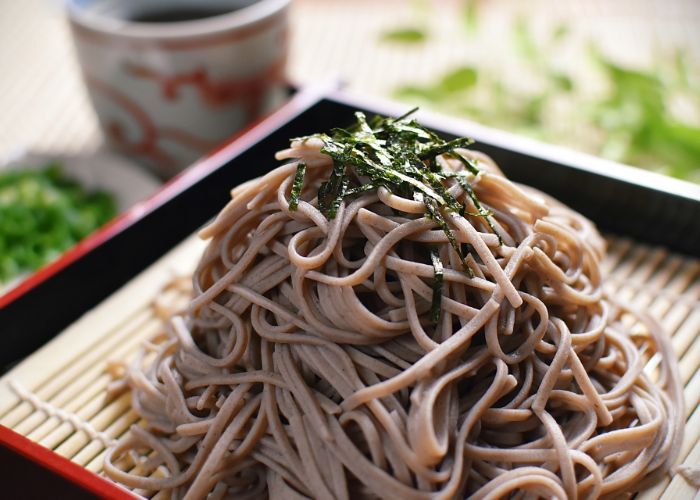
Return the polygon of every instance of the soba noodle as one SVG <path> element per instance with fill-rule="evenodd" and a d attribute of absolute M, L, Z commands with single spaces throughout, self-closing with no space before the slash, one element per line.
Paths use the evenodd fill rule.
<path fill-rule="evenodd" d="M 463 149 L 459 154 L 478 161 L 482 172 L 470 180 L 483 206 L 491 212 L 495 235 L 458 182 L 446 181 L 445 188 L 469 210 L 446 215 L 456 241 L 468 249 L 466 274 L 447 236 L 429 216 L 421 199 L 406 199 L 382 187 L 343 201 L 330 221 L 319 209 L 317 192 L 333 166 L 319 139 L 298 140 L 276 157 L 291 162 L 238 189 L 215 221 L 200 233 L 210 242 L 194 275 L 194 295 L 186 312 L 169 320 L 165 339 L 145 347 L 128 373 L 135 411 L 145 420 L 108 452 L 103 468 L 109 477 L 130 487 L 188 498 L 382 498 L 425 499 L 525 497 L 584 498 L 638 491 L 667 472 L 676 458 L 683 428 L 683 401 L 676 361 L 666 334 L 652 318 L 605 294 L 600 267 L 605 243 L 589 220 L 539 192 L 510 182 L 486 155 Z M 439 321 L 430 321 L 435 273 L 429 251 L 435 248 L 443 265 Z M 307 166 L 297 210 L 290 210 L 290 196 L 299 160 Z M 447 155 L 438 158 L 443 170 L 461 172 L 463 163 Z M 647 372 L 644 367 L 653 355 L 658 362 Z"/>

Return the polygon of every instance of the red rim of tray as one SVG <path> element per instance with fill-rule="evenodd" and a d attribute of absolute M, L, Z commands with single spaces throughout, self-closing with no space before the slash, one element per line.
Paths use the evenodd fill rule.
<path fill-rule="evenodd" d="M 103 498 L 119 500 L 124 499 L 133 499 L 137 497 L 127 490 L 108 480 L 94 473 L 89 472 L 84 468 L 62 456 L 34 442 L 4 426 L 0 425 L 0 445 L 28 459 L 85 490 Z"/>

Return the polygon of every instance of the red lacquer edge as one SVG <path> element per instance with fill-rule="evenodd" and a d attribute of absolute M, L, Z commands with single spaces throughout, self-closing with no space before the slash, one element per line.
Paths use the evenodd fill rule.
<path fill-rule="evenodd" d="M 309 107 L 327 93 L 332 84 L 327 86 L 316 86 L 303 89 L 298 92 L 284 105 L 267 116 L 258 120 L 226 141 L 188 168 L 170 180 L 147 199 L 135 205 L 69 249 L 56 260 L 41 268 L 0 297 L 0 310 L 103 243 L 112 238 L 157 208 L 187 189 L 203 177 L 220 167 L 224 160 L 238 154 L 270 134 L 286 122 Z"/>
<path fill-rule="evenodd" d="M 133 499 L 138 497 L 114 483 L 91 472 L 63 457 L 0 424 L 0 445 L 38 464 L 86 490 L 106 499 Z"/>

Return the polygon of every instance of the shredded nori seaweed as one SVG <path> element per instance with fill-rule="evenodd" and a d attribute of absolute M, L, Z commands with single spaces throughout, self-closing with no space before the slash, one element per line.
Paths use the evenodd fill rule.
<path fill-rule="evenodd" d="M 297 210 L 298 206 L 299 199 L 302 190 L 306 166 L 303 162 L 299 162 L 297 166 L 290 198 L 289 207 L 290 210 L 293 211 Z"/>
<path fill-rule="evenodd" d="M 320 139 L 324 144 L 320 151 L 333 159 L 334 165 L 328 180 L 322 183 L 318 192 L 319 208 L 328 219 L 335 219 L 340 204 L 345 198 L 382 187 L 399 196 L 424 202 L 427 215 L 444 231 L 451 246 L 460 258 L 464 271 L 473 277 L 473 272 L 465 262 L 464 255 L 446 219 L 445 211 L 484 218 L 488 226 L 501 240 L 491 219 L 491 212 L 483 208 L 469 180 L 468 175 L 478 176 L 480 171 L 476 162 L 459 154 L 455 149 L 467 147 L 474 142 L 468 138 L 459 138 L 447 141 L 409 117 L 418 109 L 416 108 L 397 118 L 376 116 L 369 122 L 362 112 L 355 112 L 356 124 L 346 129 L 338 128 L 331 130 L 330 134 L 317 134 L 293 140 Z M 453 197 L 447 189 L 445 183 L 449 179 L 456 179 L 476 208 L 476 213 L 466 212 L 466 205 Z M 446 172 L 441 169 L 437 159 L 440 154 L 457 159 L 463 163 L 467 172 Z M 304 178 L 298 168 L 289 209 L 297 208 L 298 196 L 297 181 Z"/>

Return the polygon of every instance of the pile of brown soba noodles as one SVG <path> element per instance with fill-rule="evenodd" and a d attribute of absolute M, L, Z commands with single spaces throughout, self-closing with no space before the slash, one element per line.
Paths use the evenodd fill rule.
<path fill-rule="evenodd" d="M 146 345 L 127 374 L 135 411 L 145 420 L 145 426 L 136 426 L 107 453 L 104 469 L 109 477 L 129 487 L 187 498 L 384 498 L 389 499 L 538 497 L 583 499 L 638 491 L 668 472 L 677 455 L 683 430 L 682 388 L 670 342 L 655 321 L 604 294 L 600 265 L 605 243 L 589 220 L 536 190 L 510 182 L 487 156 L 465 148 L 434 156 L 433 172 L 438 166 L 445 192 L 464 207 L 463 213 L 441 209 L 442 219 L 430 215 L 424 194 L 407 197 L 380 184 L 337 199 L 337 211 L 331 218 L 319 207 L 319 191 L 340 162 L 320 151 L 327 145 L 322 136 L 293 141 L 276 159 L 291 160 L 263 177 L 234 190 L 232 200 L 202 233 L 210 242 L 194 275 L 194 294 L 186 311 L 168 321 L 165 339 Z M 464 159 L 478 166 L 479 173 L 466 170 Z M 356 174 L 352 185 L 370 181 Z"/>

